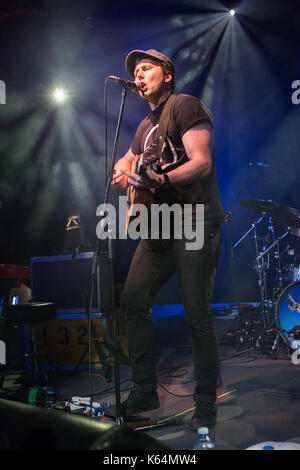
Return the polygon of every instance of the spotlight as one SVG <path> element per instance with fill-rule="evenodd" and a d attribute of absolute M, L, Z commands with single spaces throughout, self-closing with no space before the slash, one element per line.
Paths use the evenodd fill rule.
<path fill-rule="evenodd" d="M 235 10 L 233 9 L 232 8 L 229 12 L 230 15 L 233 16 L 235 15 Z"/>
<path fill-rule="evenodd" d="M 64 103 L 67 99 L 67 94 L 65 90 L 61 88 L 55 88 L 53 92 L 52 93 L 53 100 L 57 103 L 60 104 Z"/>

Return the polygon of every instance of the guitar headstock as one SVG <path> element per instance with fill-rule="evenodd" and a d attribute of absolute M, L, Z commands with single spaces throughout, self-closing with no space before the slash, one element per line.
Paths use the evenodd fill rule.
<path fill-rule="evenodd" d="M 141 166 L 145 168 L 146 167 L 160 159 L 164 139 L 161 137 L 157 138 L 159 139 L 154 139 L 154 140 L 149 147 L 145 150 L 141 156 Z"/>

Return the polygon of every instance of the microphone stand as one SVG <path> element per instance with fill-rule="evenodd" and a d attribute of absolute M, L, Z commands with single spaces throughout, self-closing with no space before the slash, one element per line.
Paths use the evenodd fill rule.
<path fill-rule="evenodd" d="M 114 280 L 113 247 L 112 238 L 108 235 L 108 257 L 110 269 L 111 281 L 111 291 L 113 322 L 113 338 L 114 346 L 113 344 L 114 364 L 115 386 L 116 414 L 116 423 L 119 425 L 123 424 L 123 418 L 121 414 L 120 387 L 119 358 L 118 343 L 117 345 L 118 337 L 117 326 L 115 293 Z M 112 152 L 110 166 L 106 183 L 106 189 L 104 201 L 104 208 L 108 203 L 113 171 L 115 165 L 119 136 L 126 98 L 127 95 L 128 85 L 125 83 L 123 88 L 118 120 Z M 97 265 L 99 260 L 101 237 L 98 237 L 92 263 L 92 279 L 96 275 Z M 101 229 L 103 232 L 103 223 Z"/>

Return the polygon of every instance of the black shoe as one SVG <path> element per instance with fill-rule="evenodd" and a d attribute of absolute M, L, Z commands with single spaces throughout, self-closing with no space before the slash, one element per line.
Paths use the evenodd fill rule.
<path fill-rule="evenodd" d="M 215 427 L 216 423 L 217 413 L 217 408 L 214 403 L 204 402 L 197 402 L 196 405 L 196 410 L 191 420 L 190 425 L 191 430 L 197 431 L 199 427 L 208 427 L 209 429 Z"/>
<path fill-rule="evenodd" d="M 159 408 L 160 406 L 159 398 L 156 391 L 150 392 L 143 392 L 132 390 L 127 398 L 121 404 L 121 416 L 124 418 L 134 415 L 138 413 L 153 410 Z M 116 406 L 114 405 L 109 407 L 105 411 L 105 415 L 110 417 L 112 416 L 116 416 Z"/>

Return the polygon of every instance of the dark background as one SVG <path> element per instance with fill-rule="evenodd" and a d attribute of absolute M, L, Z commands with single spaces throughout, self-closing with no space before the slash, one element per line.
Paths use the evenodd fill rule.
<path fill-rule="evenodd" d="M 104 86 L 107 75 L 116 75 L 130 79 L 124 67 L 125 57 L 130 50 L 155 48 L 169 55 L 176 65 L 176 91 L 196 95 L 213 111 L 218 178 L 225 212 L 232 208 L 231 232 L 234 244 L 261 215 L 233 202 L 241 190 L 240 199 L 270 199 L 285 206 L 300 209 L 299 192 L 300 106 L 292 103 L 292 82 L 300 78 L 299 62 L 300 8 L 296 0 L 242 0 L 233 18 L 228 13 L 229 2 L 213 0 L 181 0 L 113 2 L 56 0 L 40 1 L 0 1 L 0 79 L 6 83 L 6 104 L 0 105 L 0 232 L 1 238 L 0 263 L 29 265 L 31 257 L 60 254 L 63 250 L 66 220 L 69 215 L 80 213 L 84 229 L 85 250 L 93 250 L 96 238 L 96 208 L 103 201 L 105 184 L 105 133 Z M 257 274 L 253 267 L 255 258 L 253 234 L 249 234 L 234 251 L 240 301 L 254 301 L 258 299 Z M 235 301 L 231 270 L 229 224 L 223 226 L 224 239 L 215 289 L 215 302 Z M 135 93 L 128 93 L 117 155 L 122 156 L 129 146 L 138 122 L 148 111 L 147 105 Z M 108 152 L 110 156 L 121 96 L 121 87 L 110 82 L 108 86 Z M 121 278 L 125 276 L 136 242 L 129 240 L 115 242 L 116 262 Z M 70 95 L 68 103 L 63 106 L 54 105 L 50 97 L 51 90 L 57 85 L 66 87 Z M 258 227 L 258 236 L 267 236 L 268 217 Z M 122 192 L 113 187 L 110 199 L 116 204 Z M 285 227 L 275 225 L 276 238 L 285 233 Z M 264 162 L 270 167 L 249 167 L 250 162 Z M 285 248 L 286 238 L 280 247 Z"/>

